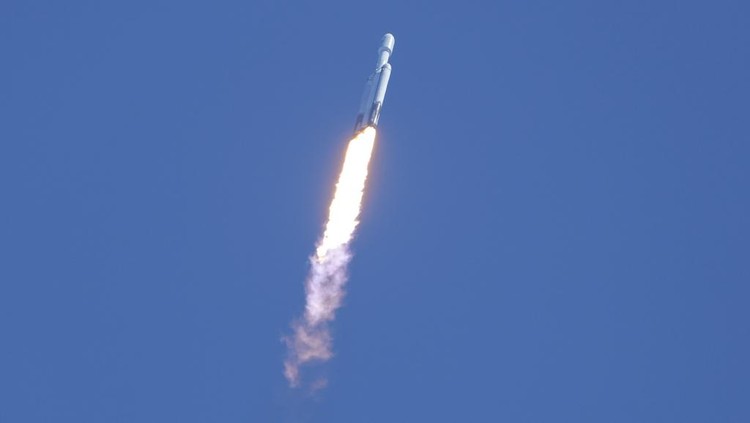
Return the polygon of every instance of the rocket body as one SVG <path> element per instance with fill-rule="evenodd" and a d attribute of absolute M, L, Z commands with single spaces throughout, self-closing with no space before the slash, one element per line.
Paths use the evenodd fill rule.
<path fill-rule="evenodd" d="M 393 51 L 395 40 L 392 34 L 389 33 L 384 35 L 378 50 L 378 59 L 375 70 L 368 78 L 362 98 L 354 129 L 356 134 L 368 126 L 376 127 L 379 119 L 391 72 L 391 66 L 389 63 L 389 58 Z"/>

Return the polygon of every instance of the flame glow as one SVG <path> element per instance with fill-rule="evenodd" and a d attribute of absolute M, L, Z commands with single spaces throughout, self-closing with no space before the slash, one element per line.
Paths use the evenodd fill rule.
<path fill-rule="evenodd" d="M 344 294 L 344 286 L 347 279 L 346 268 L 352 256 L 348 247 L 356 229 L 361 208 L 361 204 L 376 132 L 374 128 L 368 127 L 349 142 L 342 170 L 337 183 L 334 197 L 329 208 L 329 214 L 324 233 L 317 246 L 315 254 L 311 259 L 311 268 L 306 284 L 306 304 L 304 316 L 292 325 L 294 332 L 292 336 L 284 338 L 289 350 L 284 365 L 284 374 L 292 386 L 299 386 L 299 367 L 308 362 L 328 360 L 332 356 L 331 347 L 331 336 L 327 323 L 334 319 L 336 310 L 340 307 Z M 317 381 L 316 385 L 324 385 L 325 381 Z"/>

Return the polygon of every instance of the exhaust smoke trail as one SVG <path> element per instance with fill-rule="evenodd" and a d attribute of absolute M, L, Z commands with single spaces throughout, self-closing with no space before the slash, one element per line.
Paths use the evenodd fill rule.
<path fill-rule="evenodd" d="M 310 258 L 311 268 L 305 284 L 306 296 L 305 314 L 292 324 L 293 335 L 283 338 L 289 351 L 284 364 L 284 374 L 291 386 L 296 387 L 300 385 L 300 367 L 306 363 L 327 361 L 332 355 L 331 347 L 332 339 L 328 325 L 335 317 L 335 312 L 340 306 L 345 293 L 344 286 L 347 280 L 347 266 L 351 258 L 349 246 L 357 226 L 368 169 L 376 132 L 374 128 L 367 127 L 349 142 L 342 169 L 336 187 L 334 197 L 329 208 L 329 215 L 322 238 L 318 242 L 314 256 Z M 325 381 L 318 381 L 315 385 L 324 386 Z"/>

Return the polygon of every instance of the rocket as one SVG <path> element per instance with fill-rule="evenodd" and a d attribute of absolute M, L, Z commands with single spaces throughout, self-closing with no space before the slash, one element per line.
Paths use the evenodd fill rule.
<path fill-rule="evenodd" d="M 373 73 L 368 78 L 362 98 L 354 129 L 355 134 L 369 126 L 373 127 L 377 126 L 385 95 L 391 72 L 391 66 L 388 62 L 394 47 L 395 40 L 392 34 L 386 33 L 382 39 L 381 44 L 378 50 L 378 59 L 376 67 Z"/>

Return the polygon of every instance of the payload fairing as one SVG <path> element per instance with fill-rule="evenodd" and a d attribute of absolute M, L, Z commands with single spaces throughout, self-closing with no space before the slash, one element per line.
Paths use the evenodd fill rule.
<path fill-rule="evenodd" d="M 361 102 L 354 129 L 356 134 L 368 126 L 376 127 L 378 122 L 385 95 L 391 72 L 391 66 L 388 62 L 393 51 L 395 40 L 392 34 L 388 33 L 383 36 L 381 44 L 378 50 L 378 59 L 375 71 L 368 78 Z"/>

